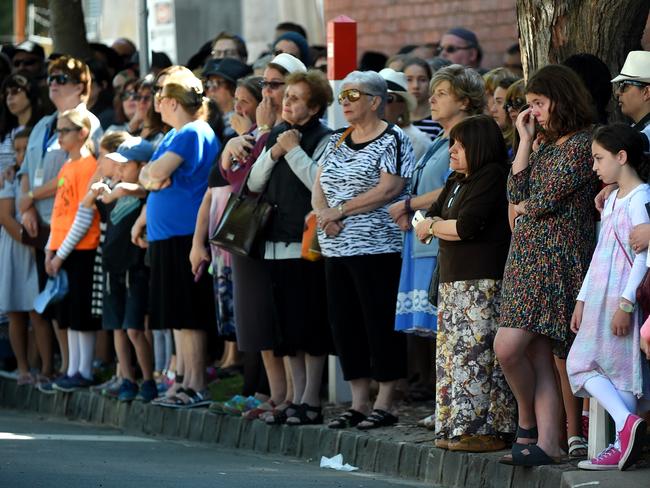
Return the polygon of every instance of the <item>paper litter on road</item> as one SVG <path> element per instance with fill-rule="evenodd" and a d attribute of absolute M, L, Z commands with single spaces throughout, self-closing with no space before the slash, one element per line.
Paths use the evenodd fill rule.
<path fill-rule="evenodd" d="M 360 469 L 349 464 L 343 464 L 343 458 L 342 454 L 338 454 L 331 458 L 328 458 L 324 456 L 321 457 L 320 466 L 322 468 L 329 468 L 341 471 L 349 472 L 354 471 Z"/>

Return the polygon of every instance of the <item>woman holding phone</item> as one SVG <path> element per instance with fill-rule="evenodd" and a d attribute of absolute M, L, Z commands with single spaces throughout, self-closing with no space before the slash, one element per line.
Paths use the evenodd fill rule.
<path fill-rule="evenodd" d="M 504 458 L 502 462 L 528 466 L 557 463 L 563 455 L 560 426 L 556 416 L 562 407 L 551 355 L 556 354 L 559 374 L 566 376 L 564 362 L 571 340 L 569 327 L 575 301 L 590 261 L 594 246 L 594 215 L 592 203 L 597 187 L 597 180 L 591 169 L 590 133 L 591 115 L 588 92 L 576 74 L 564 66 L 548 65 L 536 72 L 526 84 L 525 95 L 529 107 L 520 113 L 515 121 L 520 141 L 508 181 L 508 198 L 519 218 L 513 232 L 510 251 L 504 275 L 500 325 L 495 342 L 495 351 L 518 404 L 518 431 L 511 457 Z"/>

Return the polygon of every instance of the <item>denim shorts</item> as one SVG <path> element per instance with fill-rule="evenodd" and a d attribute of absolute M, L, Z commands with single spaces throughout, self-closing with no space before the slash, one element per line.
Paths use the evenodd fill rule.
<path fill-rule="evenodd" d="M 147 268 L 141 267 L 118 273 L 104 272 L 104 290 L 102 326 L 104 330 L 113 330 L 128 329 L 145 330 L 145 317 L 148 312 L 149 272 Z"/>

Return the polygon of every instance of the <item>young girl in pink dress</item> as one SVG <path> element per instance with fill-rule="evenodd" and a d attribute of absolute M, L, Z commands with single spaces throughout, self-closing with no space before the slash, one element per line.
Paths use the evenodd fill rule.
<path fill-rule="evenodd" d="M 645 204 L 650 201 L 650 186 L 644 183 L 650 171 L 650 165 L 643 151 L 643 137 L 638 131 L 623 124 L 615 124 L 596 129 L 592 143 L 593 169 L 605 184 L 617 183 L 618 187 L 607 199 L 602 214 L 602 225 L 597 246 L 577 300 L 570 327 L 577 335 L 567 359 L 567 370 L 572 388 L 576 396 L 595 398 L 612 417 L 616 425 L 617 440 L 593 459 L 580 462 L 578 466 L 583 469 L 593 470 L 626 469 L 634 464 L 640 455 L 646 426 L 645 421 L 636 415 L 640 397 L 650 397 L 650 371 L 640 349 L 640 313 L 635 306 L 636 290 L 647 270 L 646 263 L 647 251 L 635 255 L 628 241 L 630 232 L 635 225 L 650 222 Z"/>

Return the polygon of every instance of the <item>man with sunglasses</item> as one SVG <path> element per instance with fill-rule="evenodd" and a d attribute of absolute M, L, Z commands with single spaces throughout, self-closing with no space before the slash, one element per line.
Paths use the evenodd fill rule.
<path fill-rule="evenodd" d="M 644 51 L 631 51 L 628 55 L 619 75 L 612 80 L 621 112 L 633 121 L 632 126 L 644 133 L 649 142 L 646 148 L 646 152 L 650 147 L 650 52 Z"/>
<path fill-rule="evenodd" d="M 473 32 L 461 27 L 456 27 L 446 32 L 441 39 L 438 48 L 438 56 L 448 60 L 453 64 L 459 64 L 468 67 L 478 69 L 482 59 L 482 50 L 478 42 L 477 36 Z"/>
<path fill-rule="evenodd" d="M 39 45 L 31 41 L 24 41 L 16 46 L 12 61 L 13 72 L 21 71 L 30 74 L 32 78 L 36 78 L 41 79 L 45 77 L 45 56 L 43 48 Z"/>

